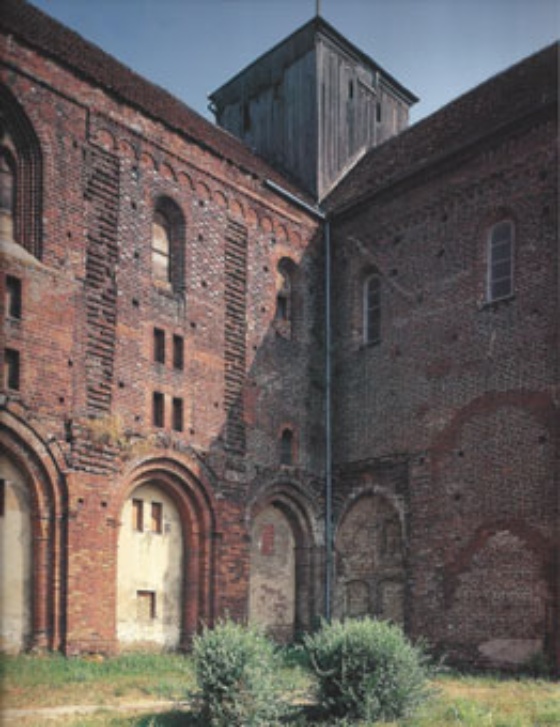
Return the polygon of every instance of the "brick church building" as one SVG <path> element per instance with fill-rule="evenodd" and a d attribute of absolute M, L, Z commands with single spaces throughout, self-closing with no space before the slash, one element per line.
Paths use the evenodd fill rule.
<path fill-rule="evenodd" d="M 558 48 L 552 45 L 485 83 L 414 126 L 407 126 L 414 95 L 321 18 L 314 18 L 211 95 L 216 126 L 23 0 L 4 0 L 0 17 L 0 269 L 2 316 L 0 430 L 1 645 L 7 651 L 46 647 L 67 653 L 186 648 L 196 630 L 224 615 L 261 622 L 277 639 L 291 640 L 326 617 L 378 616 L 401 623 L 411 638 L 423 637 L 454 662 L 514 669 L 539 653 L 560 666 L 559 384 L 560 380 L 557 120 Z"/>

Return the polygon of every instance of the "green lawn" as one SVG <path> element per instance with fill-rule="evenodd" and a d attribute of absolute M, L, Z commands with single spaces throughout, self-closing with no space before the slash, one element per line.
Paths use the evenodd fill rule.
<path fill-rule="evenodd" d="M 173 727 L 177 725 L 203 727 L 196 719 L 188 705 L 196 693 L 196 683 L 192 661 L 185 656 L 135 654 L 108 659 L 84 658 L 66 659 L 58 655 L 2 657 L 2 709 L 21 709 L 53 707 L 64 705 L 99 705 L 100 709 L 93 714 L 66 716 L 48 720 L 48 724 L 70 725 L 74 727 L 128 726 Z M 434 682 L 434 698 L 412 718 L 399 722 L 397 727 L 541 727 L 560 726 L 560 684 L 553 681 L 484 676 L 465 676 L 451 674 L 438 677 Z M 313 682 L 303 669 L 291 660 L 281 676 L 296 706 L 288 724 L 297 725 L 313 724 Z M 6 724 L 34 727 L 46 725 L 45 717 L 28 716 Z M 137 703 L 138 711 L 121 713 L 115 712 L 118 705 Z M 152 704 L 160 700 L 163 704 L 156 709 Z M 168 702 L 177 702 L 176 708 Z"/>

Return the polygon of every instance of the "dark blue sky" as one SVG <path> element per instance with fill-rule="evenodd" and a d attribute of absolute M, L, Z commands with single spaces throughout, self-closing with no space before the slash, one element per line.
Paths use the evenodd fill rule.
<path fill-rule="evenodd" d="M 556 0 L 321 0 L 322 16 L 421 99 L 411 112 L 413 122 L 431 113 L 464 92 L 557 39 L 560 34 L 560 3 Z M 200 113 L 212 119 L 207 109 L 207 95 L 314 15 L 316 0 L 32 0 L 34 4 L 75 30 L 145 77 L 170 91 Z"/>

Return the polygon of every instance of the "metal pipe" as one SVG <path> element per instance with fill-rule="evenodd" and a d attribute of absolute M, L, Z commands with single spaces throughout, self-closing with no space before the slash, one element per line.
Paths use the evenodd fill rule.
<path fill-rule="evenodd" d="M 287 199 L 317 218 L 324 221 L 326 217 L 325 213 L 318 207 L 309 204 L 303 200 L 279 185 L 271 179 L 264 179 L 264 185 L 281 196 Z"/>
<path fill-rule="evenodd" d="M 325 576 L 325 618 L 328 623 L 331 619 L 333 560 L 332 500 L 332 463 L 331 398 L 332 384 L 331 361 L 331 340 L 332 334 L 331 325 L 331 255 L 330 222 L 326 218 L 324 231 L 325 253 L 325 543 L 326 553 Z"/>

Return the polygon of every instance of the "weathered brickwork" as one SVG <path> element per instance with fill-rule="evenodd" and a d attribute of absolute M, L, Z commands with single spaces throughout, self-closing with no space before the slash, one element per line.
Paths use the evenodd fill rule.
<path fill-rule="evenodd" d="M 289 258 L 298 272 L 298 295 L 302 300 L 314 270 L 304 259 L 316 233 L 317 221 L 264 187 L 265 178 L 283 179 L 235 141 L 163 95 L 172 108 L 172 122 L 141 113 L 117 92 L 90 82 L 80 71 L 80 57 L 71 55 L 76 38 L 25 5 L 14 3 L 11 33 L 2 34 L 2 80 L 7 119 L 23 117 L 33 131 L 44 177 L 33 188 L 43 208 L 41 250 L 24 251 L 20 237 L 2 243 L 2 270 L 22 282 L 22 319 L 4 318 L 5 346 L 19 351 L 21 364 L 19 390 L 5 390 L 2 415 L 5 450 L 33 485 L 30 518 L 45 532 L 31 541 L 36 562 L 32 598 L 38 604 L 26 629 L 28 646 L 39 642 L 68 652 L 116 650 L 118 536 L 124 504 L 137 487 L 152 481 L 172 498 L 183 523 L 187 569 L 184 575 L 181 643 L 185 645 L 201 623 L 226 612 L 240 619 L 247 618 L 249 571 L 249 498 L 276 483 L 279 465 L 278 435 L 287 419 L 298 435 L 298 457 L 284 479 L 304 491 L 313 478 L 310 433 L 322 425 L 310 423 L 310 413 L 320 414 L 320 396 L 302 385 L 299 371 L 288 367 L 293 356 L 305 371 L 311 367 L 314 309 L 308 300 L 297 305 L 298 318 L 287 350 L 275 344 L 276 273 L 280 259 Z M 179 207 L 183 220 L 182 280 L 160 281 L 152 278 L 152 227 L 156 205 L 163 197 Z M 95 56 L 139 102 L 154 89 L 89 46 L 81 68 Z M 164 332 L 165 361 L 154 361 L 154 327 Z M 153 424 L 153 393 L 163 395 L 163 426 Z M 63 43 L 53 57 L 38 51 L 35 45 L 57 40 Z M 173 361 L 173 337 L 182 340 L 183 360 L 179 368 Z M 282 372 L 275 385 L 266 386 L 265 365 Z M 175 430 L 173 400 L 181 400 L 182 431 Z M 39 593 L 47 594 L 48 611 L 41 612 Z M 32 476 L 34 457 L 42 476 Z"/>
<path fill-rule="evenodd" d="M 500 108 L 516 76 L 515 99 L 521 100 L 526 83 L 528 99 L 556 76 L 542 72 L 547 58 L 553 70 L 555 53 L 552 49 L 499 79 L 431 118 L 374 152 L 347 186 L 357 186 L 369 171 L 370 193 L 353 209 L 344 186 L 334 194 L 334 204 L 349 205 L 334 224 L 334 297 L 349 304 L 335 307 L 335 458 L 342 477 L 353 462 L 371 460 L 371 481 L 381 487 L 374 463 L 406 452 L 408 460 L 406 520 L 409 597 L 406 612 L 410 630 L 442 646 L 450 656 L 476 663 L 518 663 L 543 647 L 551 654 L 558 641 L 557 585 L 558 519 L 558 281 L 556 109 L 553 93 L 543 92 L 538 103 L 517 112 L 482 139 L 475 111 L 483 98 L 493 92 L 493 112 Z M 486 295 L 489 228 L 503 218 L 514 222 L 514 295 L 492 303 Z M 381 341 L 364 345 L 363 284 L 373 270 L 381 276 Z M 423 155 L 419 171 L 414 156 L 443 142 L 450 131 L 447 122 L 464 133 L 465 147 L 449 162 L 442 145 L 432 159 Z M 389 155 L 397 160 L 393 169 L 384 164 Z M 406 149 L 414 150 L 407 163 L 401 156 Z"/>
<path fill-rule="evenodd" d="M 3 385 L 0 403 L 1 478 L 20 507 L 22 560 L 33 564 L 20 578 L 29 607 L 11 633 L 2 633 L 2 649 L 44 647 L 74 653 L 144 647 L 147 632 L 156 646 L 186 647 L 197 629 L 223 615 L 260 621 L 282 640 L 310 627 L 325 610 L 325 228 L 305 194 L 235 139 L 20 0 L 7 0 L 0 19 L 0 146 L 12 168 L 17 204 L 0 212 L 0 260 Z M 560 663 L 558 448 L 558 302 L 556 48 L 527 60 L 366 155 L 326 200 L 332 243 L 333 614 L 338 617 L 373 614 L 401 622 L 412 636 L 424 636 L 453 659 L 481 665 L 516 667 L 541 650 Z M 513 295 L 488 300 L 488 239 L 492 227 L 505 219 L 513 230 Z M 364 344 L 364 283 L 373 273 L 380 278 L 380 340 Z M 133 564 L 145 558 L 145 568 L 130 572 L 118 543 L 133 543 Z M 165 582 L 163 563 L 179 542 L 184 550 Z M 301 200 L 279 193 L 270 180 Z"/>

